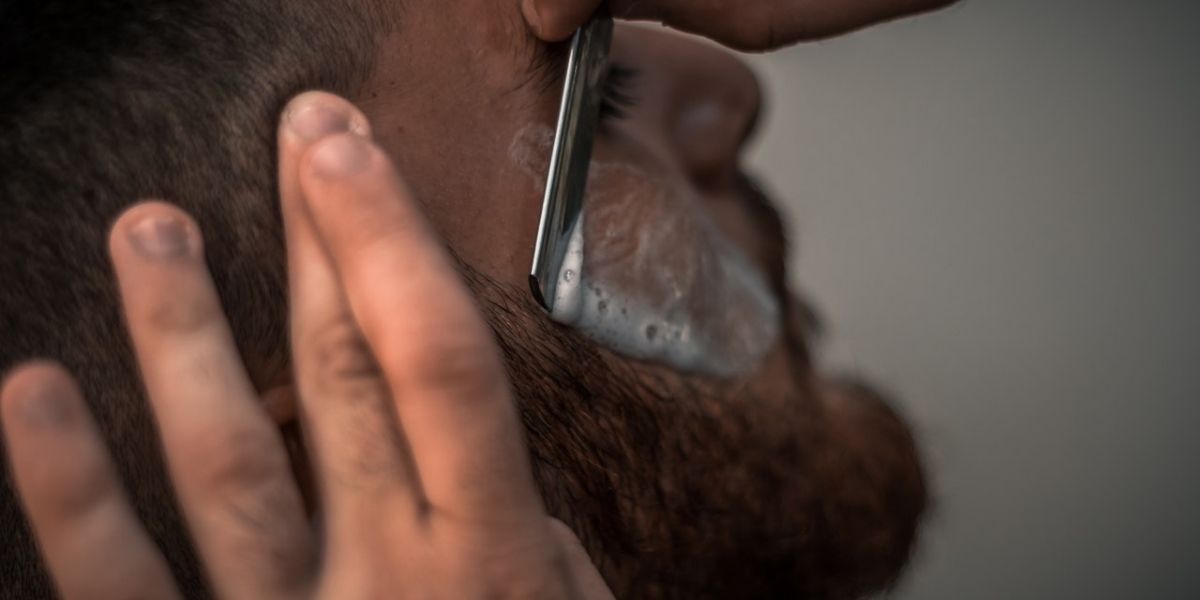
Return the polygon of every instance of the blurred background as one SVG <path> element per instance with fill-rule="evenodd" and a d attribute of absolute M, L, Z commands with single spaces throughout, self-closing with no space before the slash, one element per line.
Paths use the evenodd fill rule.
<path fill-rule="evenodd" d="M 1193 1 L 968 0 L 949 11 L 751 60 L 767 82 L 772 110 L 752 160 L 784 203 L 794 233 L 793 278 L 822 311 L 829 331 L 822 348 L 825 365 L 863 375 L 892 393 L 915 423 L 932 470 L 938 505 L 911 573 L 890 597 L 904 599 L 1200 599 L 1200 217 L 1200 4 Z"/>

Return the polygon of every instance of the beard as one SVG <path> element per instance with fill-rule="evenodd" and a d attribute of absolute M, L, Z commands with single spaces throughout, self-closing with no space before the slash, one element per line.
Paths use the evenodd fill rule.
<path fill-rule="evenodd" d="M 628 361 L 549 321 L 524 288 L 506 287 L 465 267 L 462 272 L 475 293 L 502 350 L 525 430 L 535 477 L 549 513 L 575 530 L 618 598 L 724 598 L 743 597 L 848 598 L 891 585 L 907 561 L 925 505 L 924 479 L 908 429 L 881 401 L 863 400 L 866 407 L 851 418 L 839 418 L 819 399 L 801 336 L 785 326 L 783 365 L 772 376 L 726 381 L 683 375 L 673 370 Z M 186 527 L 176 508 L 156 432 L 115 302 L 103 302 L 85 328 L 92 341 L 63 362 L 77 374 L 141 520 L 165 554 L 185 598 L 211 598 Z M 5 531 L 0 597 L 49 598 L 55 595 L 7 476 L 0 478 L 0 530 Z M 254 301 L 224 302 L 245 356 L 270 356 L 287 345 L 283 273 L 256 279 Z"/>
<path fill-rule="evenodd" d="M 786 368 L 772 370 L 773 376 L 727 381 L 691 376 L 618 357 L 577 334 L 551 322 L 523 289 L 507 288 L 467 268 L 466 275 L 500 344 L 526 432 L 535 475 L 549 513 L 572 527 L 618 597 L 681 598 L 779 597 L 798 598 L 848 598 L 891 584 L 907 558 L 924 504 L 924 487 L 914 494 L 891 494 L 907 465 L 897 465 L 900 472 L 863 473 L 862 449 L 842 440 L 862 437 L 839 426 L 818 400 L 802 340 L 793 335 L 784 341 Z M 891 496 L 917 498 L 897 504 Z"/>

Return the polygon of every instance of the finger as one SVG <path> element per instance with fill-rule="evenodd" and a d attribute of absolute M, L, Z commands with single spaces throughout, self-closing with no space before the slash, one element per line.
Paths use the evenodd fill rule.
<path fill-rule="evenodd" d="M 301 183 L 315 226 L 337 270 L 355 318 L 384 371 L 427 499 L 437 508 L 469 518 L 517 519 L 541 514 L 540 500 L 534 488 L 515 410 L 495 341 L 448 255 L 382 151 L 365 140 L 348 134 L 324 139 L 308 151 L 301 167 Z"/>
<path fill-rule="evenodd" d="M 419 502 L 397 423 L 392 412 L 390 391 L 351 314 L 336 274 L 313 229 L 301 193 L 297 169 L 303 152 L 316 141 L 335 133 L 350 133 L 367 137 L 369 129 L 365 116 L 346 100 L 324 92 L 310 92 L 296 97 L 285 110 L 279 133 L 280 189 L 288 252 L 293 357 L 306 433 L 313 453 L 330 537 L 344 536 L 352 546 L 367 549 L 382 516 L 416 515 Z"/>
<path fill-rule="evenodd" d="M 735 49 L 746 51 L 766 51 L 801 42 L 826 38 L 882 22 L 950 5 L 954 0 L 759 0 L 755 1 L 735 0 L 614 0 L 612 11 L 623 18 L 657 21 L 676 29 L 705 36 Z"/>
<path fill-rule="evenodd" d="M 612 600 L 614 596 L 588 554 L 582 543 L 572 530 L 564 523 L 552 517 L 549 521 L 549 528 L 562 549 L 577 592 L 580 598 L 591 600 Z"/>
<path fill-rule="evenodd" d="M 567 39 L 595 13 L 603 0 L 522 0 L 522 11 L 527 24 L 538 38 L 548 42 L 559 42 Z"/>
<path fill-rule="evenodd" d="M 72 378 L 58 366 L 40 363 L 23 367 L 12 374 L 0 393 L 4 430 L 13 475 L 22 502 L 59 593 L 66 599 L 178 598 L 178 594 L 166 562 L 145 533 L 126 499 L 107 451 L 86 410 L 80 394 Z"/>
<path fill-rule="evenodd" d="M 150 202 L 133 207 L 114 223 L 109 248 L 120 286 L 126 320 L 158 426 L 174 487 L 213 584 L 221 597 L 267 597 L 289 591 L 305 581 L 313 550 L 300 497 L 293 482 L 281 437 L 260 405 L 242 365 L 203 259 L 202 243 L 197 227 L 182 211 L 163 203 Z"/>
<path fill-rule="evenodd" d="M 766 51 L 801 42 L 834 36 L 877 23 L 952 5 L 952 0 L 609 0 L 610 11 L 619 18 L 655 21 L 680 30 L 704 36 L 736 49 L 747 51 Z M 600 4 L 600 0 L 524 0 L 523 9 L 533 31 L 544 41 L 562 41 L 584 23 Z"/>

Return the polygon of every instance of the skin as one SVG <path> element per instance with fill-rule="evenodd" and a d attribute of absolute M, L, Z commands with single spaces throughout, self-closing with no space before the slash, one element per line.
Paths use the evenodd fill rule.
<path fill-rule="evenodd" d="M 389 150 L 401 172 L 414 174 L 409 182 L 431 220 L 458 257 L 486 277 L 506 285 L 525 288 L 541 204 L 541 183 L 526 176 L 510 157 L 510 146 L 530 124 L 552 128 L 558 113 L 557 87 L 546 86 L 536 66 L 544 42 L 533 36 L 516 5 L 465 2 L 444 7 L 447 17 L 425 22 L 413 6 L 408 9 L 409 26 L 384 42 L 377 74 L 357 102 L 373 123 L 380 145 Z M 772 244 L 742 198 L 734 177 L 740 169 L 741 152 L 758 113 L 762 95 L 755 77 L 741 61 L 710 43 L 673 34 L 620 25 L 614 40 L 614 58 L 646 72 L 637 82 L 639 103 L 627 121 L 615 123 L 597 140 L 594 155 L 604 162 L 643 166 L 664 190 L 677 185 L 693 192 L 701 202 L 690 209 L 711 212 L 733 242 L 770 269 L 779 270 L 781 244 Z M 790 351 L 781 341 L 757 370 L 745 378 L 772 396 L 783 397 L 792 383 Z M 447 61 L 465 68 L 447 69 L 441 62 L 410 63 L 406 49 L 437 44 L 447 36 L 467 37 L 447 50 Z M 681 128 L 677 117 L 699 103 L 718 107 L 709 120 Z M 485 88 L 482 93 L 441 96 L 411 92 L 409 81 L 420 81 L 435 89 Z M 646 380 L 659 377 L 658 369 L 635 366 Z M 471 165 L 479 175 L 468 178 L 457 176 L 464 165 Z M 459 23 L 479 24 L 463 31 L 447 25 Z M 286 384 L 286 372 L 280 372 L 274 381 Z M 524 43 L 510 40 L 516 30 Z M 481 55 L 476 48 L 495 48 Z M 696 139 L 708 140 L 702 145 L 691 144 Z M 433 115 L 415 120 L 409 115 Z"/>
<path fill-rule="evenodd" d="M 611 0 L 607 3 L 613 15 L 625 19 L 658 22 L 676 29 L 704 36 L 736 49 L 746 51 L 767 51 L 793 44 L 842 34 L 873 24 L 947 6 L 954 0 L 846 0 L 839 2 L 816 0 L 766 0 L 750 3 L 733 0 Z M 564 40 L 601 4 L 602 0 L 523 0 L 522 8 L 532 28 L 540 38 L 547 40 Z"/>
<path fill-rule="evenodd" d="M 164 203 L 144 203 L 128 211 L 113 227 L 110 248 L 127 319 L 177 494 L 214 588 L 225 598 L 376 597 L 400 590 L 458 598 L 487 596 L 606 597 L 607 588 L 573 534 L 551 518 L 534 482 L 506 374 L 490 328 L 449 254 L 502 285 L 524 286 L 540 202 L 536 182 L 520 175 L 507 150 L 524 126 L 554 122 L 558 94 L 539 77 L 539 63 L 558 60 L 545 44 L 562 39 L 586 20 L 596 2 L 539 0 L 521 2 L 409 0 L 402 29 L 382 41 L 372 80 L 349 101 L 319 93 L 301 96 L 288 107 L 280 129 L 280 186 L 288 249 L 292 334 L 291 363 L 251 372 L 242 365 L 206 272 L 198 229 L 187 215 Z M 171 577 L 129 507 L 70 375 L 53 365 L 32 364 L 12 372 L 2 389 L 3 423 L 16 483 L 56 583 L 67 598 L 173 597 Z M 663 33 L 621 28 L 614 55 L 646 71 L 643 101 L 629 118 L 597 141 L 597 156 L 652 165 L 658 175 L 691 187 L 726 235 L 775 279 L 782 277 L 781 243 L 761 234 L 761 215 L 745 201 L 737 176 L 741 149 L 757 117 L 761 95 L 748 69 L 713 46 Z M 731 3 L 651 1 L 615 3 L 618 15 L 661 21 L 742 48 L 761 50 L 836 33 L 943 4 L 935 1 L 763 2 L 744 19 L 728 18 Z M 870 443 L 848 426 L 864 411 L 858 395 L 814 377 L 801 350 L 784 340 L 737 386 L 762 398 L 818 397 L 850 449 L 870 455 Z M 305 493 L 295 484 L 276 424 L 295 414 L 304 422 L 324 530 L 319 542 L 308 524 Z M 628 364 L 628 376 L 664 386 L 709 384 L 653 365 Z M 133 242 L 136 231 L 166 233 L 179 244 Z M 765 438 L 785 434 L 771 429 L 773 405 L 761 407 Z M 439 48 L 435 60 L 412 61 L 410 48 Z M 430 95 L 420 86 L 463 93 Z"/>
<path fill-rule="evenodd" d="M 462 279 L 384 153 L 368 139 L 366 119 L 351 104 L 325 93 L 299 96 L 288 109 L 280 131 L 280 181 L 289 252 L 292 333 L 301 403 L 323 504 L 324 547 L 319 550 L 278 433 L 262 408 L 241 362 L 206 269 L 198 228 L 187 215 L 167 204 L 152 201 L 129 209 L 113 227 L 110 245 L 130 330 L 180 502 L 216 592 L 226 598 L 366 598 L 391 596 L 399 590 L 443 597 L 612 597 L 570 531 L 547 517 L 532 476 L 499 352 Z M 165 564 L 134 517 L 71 376 L 53 365 L 35 364 L 13 374 L 2 391 L 4 422 L 18 486 L 59 589 L 68 598 L 178 597 Z M 380 286 L 380 273 L 399 268 L 410 276 Z"/>

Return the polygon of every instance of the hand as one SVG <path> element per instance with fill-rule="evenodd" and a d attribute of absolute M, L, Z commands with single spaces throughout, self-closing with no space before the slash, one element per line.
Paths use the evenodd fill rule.
<path fill-rule="evenodd" d="M 307 519 L 278 430 L 268 418 L 242 365 L 205 266 L 198 227 L 185 213 L 167 204 L 151 201 L 128 210 L 113 227 L 109 243 L 127 321 L 178 499 L 215 593 L 224 598 L 539 597 L 612 597 L 572 532 L 546 515 L 535 487 L 508 383 L 494 340 L 444 249 L 385 155 L 371 142 L 365 117 L 345 100 L 323 93 L 307 93 L 290 103 L 279 131 L 280 186 L 288 249 L 293 355 L 301 413 L 321 501 L 321 538 Z M 17 487 L 54 580 L 64 598 L 179 598 L 167 565 L 137 521 L 73 379 L 57 365 L 33 364 L 15 371 L 2 389 L 3 423 Z"/>
<path fill-rule="evenodd" d="M 876 23 L 943 7 L 952 4 L 954 0 L 609 0 L 610 9 L 617 18 L 655 21 L 680 30 L 704 36 L 736 49 L 746 51 L 766 51 L 797 43 L 841 34 Z M 592 15 L 601 4 L 601 0 L 522 0 L 526 19 L 538 37 L 549 42 L 565 40 Z"/>

